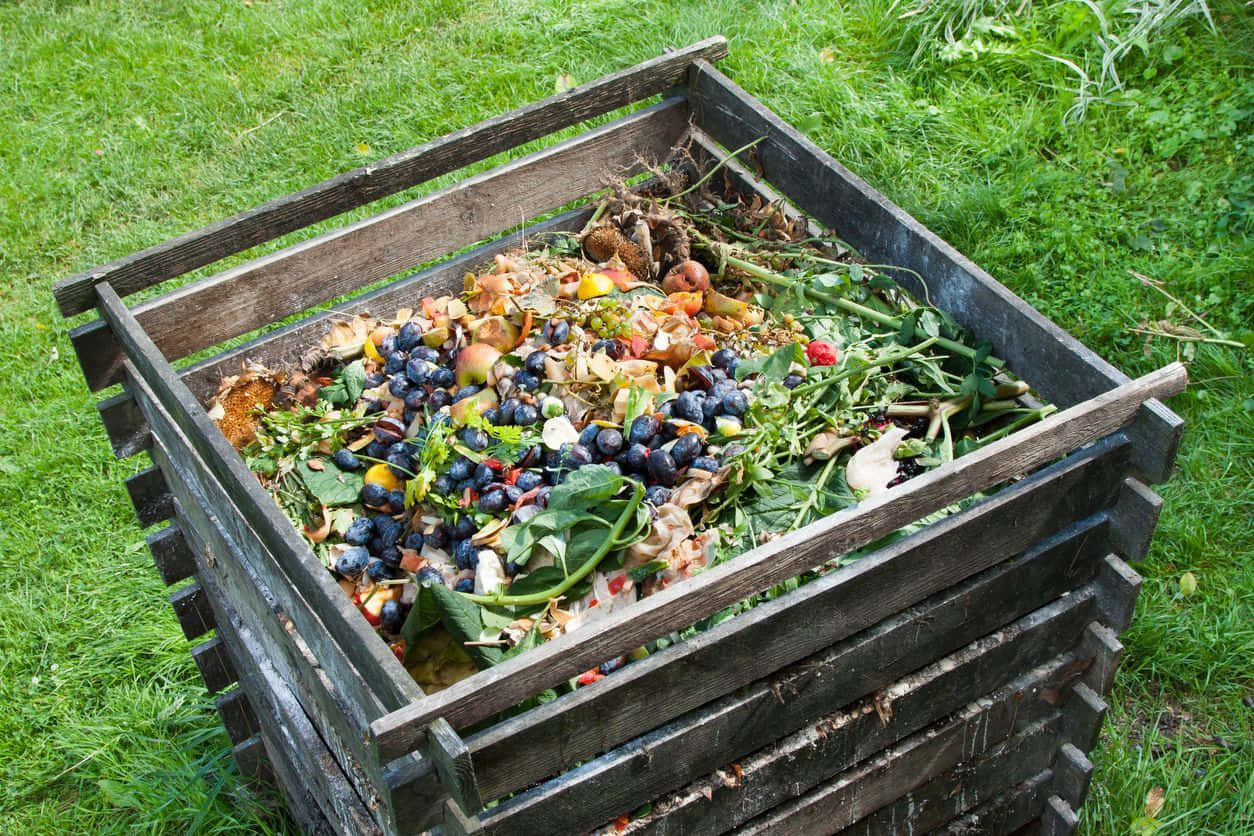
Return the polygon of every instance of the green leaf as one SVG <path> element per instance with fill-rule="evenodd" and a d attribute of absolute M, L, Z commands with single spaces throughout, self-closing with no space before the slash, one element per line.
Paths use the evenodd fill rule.
<path fill-rule="evenodd" d="M 417 640 L 421 635 L 440 621 L 439 611 L 429 584 L 419 584 L 417 597 L 402 627 L 399 635 L 405 641 L 406 651 L 406 663 L 410 661 L 409 656 L 416 647 Z"/>
<path fill-rule="evenodd" d="M 512 596 L 528 595 L 538 593 L 557 585 L 565 579 L 565 573 L 558 566 L 547 566 L 535 570 L 515 579 L 506 592 Z"/>
<path fill-rule="evenodd" d="M 735 375 L 738 380 L 744 380 L 748 375 L 759 374 L 762 380 L 770 382 L 781 382 L 790 370 L 793 362 L 804 362 L 804 351 L 798 342 L 782 347 L 767 355 L 759 355 L 742 361 L 738 364 Z"/>
<path fill-rule="evenodd" d="M 504 652 L 502 659 L 509 659 L 535 647 L 542 643 L 543 640 L 539 628 L 540 623 L 538 619 L 532 627 L 519 641 L 516 645 Z"/>
<path fill-rule="evenodd" d="M 553 488 L 549 501 L 550 506 L 559 509 L 583 509 L 606 500 L 614 495 L 621 489 L 625 478 L 607 466 L 603 465 L 582 466 L 573 472 L 559 485 Z"/>
<path fill-rule="evenodd" d="M 628 570 L 628 574 L 633 582 L 639 583 L 660 571 L 664 570 L 670 564 L 665 560 L 655 560 L 640 566 Z"/>
<path fill-rule="evenodd" d="M 479 641 L 484 629 L 484 625 L 480 607 L 442 584 L 434 584 L 429 587 L 438 610 L 441 623 L 457 641 L 461 643 L 465 651 L 481 670 L 501 662 L 502 652 L 498 647 L 478 645 L 469 645 L 465 643 Z"/>
<path fill-rule="evenodd" d="M 319 392 L 319 397 L 333 404 L 343 404 L 348 405 L 355 404 L 364 390 L 366 374 L 362 360 L 356 360 L 344 368 L 336 378 L 334 382 L 323 387 Z"/>
<path fill-rule="evenodd" d="M 360 472 L 343 472 L 326 460 L 318 459 L 323 462 L 324 470 L 314 470 L 309 467 L 310 460 L 303 460 L 298 463 L 296 471 L 307 489 L 319 502 L 329 507 L 353 504 L 357 501 L 364 482 L 364 474 Z"/>

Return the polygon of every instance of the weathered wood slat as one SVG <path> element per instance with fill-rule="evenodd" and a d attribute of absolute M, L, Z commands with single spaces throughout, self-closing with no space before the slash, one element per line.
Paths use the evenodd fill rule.
<path fill-rule="evenodd" d="M 472 836 L 485 832 L 477 817 L 467 815 L 460 806 L 450 798 L 445 800 L 444 809 L 443 830 L 451 836 Z"/>
<path fill-rule="evenodd" d="M 1083 682 L 1100 695 L 1108 693 L 1111 689 L 1123 649 L 1114 632 L 1098 622 L 1093 622 L 1086 630 L 1084 641 L 1086 652 L 1093 656 L 1093 664 L 1085 671 Z"/>
<path fill-rule="evenodd" d="M 214 637 L 192 649 L 191 654 L 199 670 L 206 688 L 211 695 L 220 691 L 237 681 L 238 675 L 225 650 L 220 637 Z"/>
<path fill-rule="evenodd" d="M 638 174 L 650 160 L 665 159 L 689 123 L 686 100 L 678 96 L 427 196 L 188 285 L 135 307 L 134 316 L 164 356 L 174 360 L 250 331 L 499 233 L 504 229 L 602 189 L 610 177 Z M 103 321 L 76 328 L 70 335 L 90 388 L 94 391 L 119 380 L 121 349 Z"/>
<path fill-rule="evenodd" d="M 709 778 L 703 778 L 656 802 L 654 814 L 631 823 L 626 831 L 664 836 L 721 833 L 765 812 L 976 700 L 989 713 L 989 722 L 1013 731 L 1055 710 L 1054 684 L 1085 659 L 1070 650 L 1039 664 L 1035 664 L 1066 640 L 1052 632 L 1061 626 L 1075 637 L 1077 610 L 1064 601 L 1029 616 L 879 690 L 875 694 L 827 716 L 811 726 L 740 759 L 739 783 L 729 787 L 723 779 L 730 757 L 718 765 L 725 768 Z M 875 709 L 877 702 L 888 719 L 885 723 Z M 791 691 L 783 685 L 778 689 L 785 698 Z M 1025 672 L 1011 680 L 1015 671 Z"/>
<path fill-rule="evenodd" d="M 1164 503 L 1160 496 L 1138 479 L 1128 478 L 1116 507 L 1112 510 L 1112 547 L 1127 561 L 1136 562 L 1144 559 L 1148 554 L 1153 535 Z"/>
<path fill-rule="evenodd" d="M 1044 806 L 1053 777 L 1052 770 L 1046 769 L 1015 787 L 1002 793 L 967 813 L 952 820 L 936 830 L 936 834 L 946 836 L 1002 836 L 1013 833 L 1019 836 L 1019 831 L 1032 820 L 1037 818 Z"/>
<path fill-rule="evenodd" d="M 256 737 L 260 729 L 256 716 L 249 702 L 247 694 L 243 688 L 236 688 L 215 698 L 215 707 L 226 731 L 234 744 L 239 744 L 250 738 Z"/>
<path fill-rule="evenodd" d="M 676 50 L 554 96 L 495 117 L 247 211 L 217 223 L 55 283 L 53 291 L 63 316 L 69 317 L 90 309 L 95 303 L 93 285 L 109 281 L 122 297 L 209 263 L 366 204 L 570 126 L 668 90 L 685 81 L 690 63 L 699 58 L 716 61 L 727 55 L 727 40 L 719 35 Z"/>
<path fill-rule="evenodd" d="M 289 799 L 289 808 L 301 826 L 314 832 L 325 832 L 327 824 L 335 832 L 345 834 L 381 834 L 380 830 L 288 687 L 271 664 L 264 647 L 257 642 L 251 628 L 217 590 L 209 590 L 220 640 L 241 676 L 241 685 L 246 689 L 261 726 L 261 732 L 272 765 Z"/>
<path fill-rule="evenodd" d="M 1184 384 L 1183 367 L 1173 366 L 1116 388 L 938 468 L 876 498 L 791 533 L 634 604 L 621 615 L 604 619 L 475 675 L 421 701 L 402 708 L 372 724 L 371 733 L 385 760 L 414 749 L 432 718 L 443 716 L 457 728 L 481 720 L 583 670 L 709 615 L 749 595 L 824 561 L 872 542 L 904 524 L 1041 465 L 1069 451 L 1114 432 L 1133 418 L 1144 399 L 1177 392 Z"/>
<path fill-rule="evenodd" d="M 1101 514 L 1050 536 L 1052 529 L 1102 506 L 1126 465 L 1118 443 L 1110 440 L 1001 493 L 990 500 L 767 604 L 624 669 L 594 687 L 584 688 L 468 738 L 484 798 L 494 798 L 550 775 L 553 771 L 597 754 L 722 695 L 903 611 L 912 616 L 912 606 L 928 595 L 937 596 L 921 606 L 954 608 L 951 616 L 918 616 L 930 640 L 917 645 L 897 674 L 889 663 L 858 668 L 881 678 L 871 689 L 930 660 L 1092 578 L 1105 548 Z M 724 743 L 753 739 L 750 720 L 728 721 L 736 733 L 719 739 Z M 960 580 L 1044 538 L 1017 561 L 998 565 L 962 584 Z M 777 719 L 760 733 L 769 739 L 790 731 Z M 664 705 L 649 697 L 659 693 L 670 694 Z M 907 627 L 902 634 L 916 637 L 920 627 Z M 987 594 L 987 607 L 974 604 Z M 882 648 L 870 652 L 874 658 L 886 653 Z M 931 646 L 942 636 L 946 647 Z M 674 763 L 669 754 L 656 759 Z M 1013 610 L 997 610 L 998 602 Z"/>
<path fill-rule="evenodd" d="M 1103 720 L 1108 706 L 1095 691 L 1083 682 L 1074 682 L 1066 693 L 1064 709 L 1064 719 L 1066 723 L 1065 738 L 1071 743 L 1083 751 L 1091 751 L 1097 742 Z"/>
<path fill-rule="evenodd" d="M 320 642 L 321 655 L 310 648 L 301 630 L 321 630 L 320 624 L 287 588 L 276 596 L 263 578 L 256 574 L 221 517 L 216 514 L 184 465 L 193 461 L 195 455 L 184 449 L 181 461 L 171 456 L 159 436 L 165 434 L 158 428 L 159 437 L 150 451 L 170 475 L 171 486 L 181 498 L 183 524 L 194 544 L 199 580 L 211 599 L 229 600 L 234 611 L 246 617 L 256 643 L 262 647 L 269 663 L 296 696 L 345 775 L 387 824 L 389 811 L 381 769 L 366 755 L 362 734 L 370 718 L 382 710 L 381 705 L 335 648 Z M 142 403 L 147 403 L 147 391 L 137 386 Z M 161 428 L 162 420 L 154 410 L 153 426 Z M 182 437 L 170 433 L 172 446 Z"/>
<path fill-rule="evenodd" d="M 124 484 L 133 506 L 140 526 L 145 528 L 166 520 L 173 514 L 172 499 L 160 470 L 155 467 L 149 467 L 127 478 Z"/>
<path fill-rule="evenodd" d="M 697 61 L 690 76 L 689 94 L 698 125 L 728 148 L 738 148 L 757 138 L 753 156 L 767 179 L 804 210 L 834 231 L 874 263 L 904 267 L 895 278 L 922 298 L 925 294 L 912 270 L 927 280 L 927 298 L 982 338 L 995 342 L 995 352 L 1055 402 L 1067 407 L 1127 381 L 1127 377 L 1017 297 L 996 280 L 799 133 L 706 62 Z M 1151 482 L 1163 481 L 1169 474 L 1179 441 L 1183 421 L 1159 402 L 1147 403 L 1144 418 L 1133 430 L 1140 468 Z"/>
<path fill-rule="evenodd" d="M 362 675 L 385 707 L 403 705 L 421 696 L 420 690 L 392 653 L 382 644 L 272 500 L 142 330 L 108 283 L 97 286 L 102 314 L 124 346 L 136 372 L 135 377 L 152 393 L 153 403 L 159 403 L 201 459 L 214 481 L 233 503 L 237 512 L 220 518 L 254 533 L 246 536 L 260 538 L 294 591 L 315 610 L 327 629 L 318 634 L 307 634 L 307 641 L 326 644 L 317 648 L 320 655 L 329 652 L 332 645 L 351 651 Z M 150 426 L 154 426 L 153 414 L 146 413 Z M 132 389 L 138 401 L 140 391 Z"/>
<path fill-rule="evenodd" d="M 427 750 L 443 785 L 451 800 L 464 812 L 473 816 L 483 806 L 470 753 L 465 743 L 448 722 L 441 718 L 432 722 L 428 728 L 427 741 Z"/>
<path fill-rule="evenodd" d="M 1142 577 L 1115 555 L 1107 555 L 1101 571 L 1102 581 L 1102 589 L 1100 598 L 1102 606 L 1102 617 L 1104 624 L 1117 633 L 1123 632 L 1131 622 L 1142 581 Z"/>
<path fill-rule="evenodd" d="M 122 459 L 135 455 L 147 447 L 149 436 L 148 429 L 138 408 L 128 393 L 123 392 L 97 402 L 97 409 L 111 446 L 116 457 Z"/>
<path fill-rule="evenodd" d="M 1067 802 L 1055 795 L 1048 798 L 1041 816 L 1040 836 L 1071 836 L 1078 827 L 1078 817 Z"/>
<path fill-rule="evenodd" d="M 1057 794 L 1075 810 L 1080 810 L 1088 791 L 1094 766 L 1084 753 L 1070 742 L 1063 744 L 1059 750 L 1052 767 L 1055 777 L 1054 788 Z"/>
<path fill-rule="evenodd" d="M 195 572 L 195 563 L 182 532 L 176 522 L 172 520 L 169 526 L 147 536 L 146 541 L 157 569 L 164 583 L 168 586 L 190 577 Z"/>
<path fill-rule="evenodd" d="M 241 775 L 254 780 L 259 780 L 274 783 L 275 777 L 267 756 L 260 732 L 234 743 L 231 750 L 232 757 Z"/>
<path fill-rule="evenodd" d="M 213 629 L 213 615 L 203 589 L 198 583 L 192 583 L 170 594 L 169 600 L 184 635 L 189 640 L 197 638 Z"/>

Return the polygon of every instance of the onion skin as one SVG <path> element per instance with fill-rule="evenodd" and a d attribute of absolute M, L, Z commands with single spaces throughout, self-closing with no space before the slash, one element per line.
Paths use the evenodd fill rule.
<path fill-rule="evenodd" d="M 678 264 L 667 273 L 662 282 L 662 288 L 667 294 L 679 292 L 704 292 L 710 288 L 710 279 L 707 269 L 699 262 L 689 259 Z"/>

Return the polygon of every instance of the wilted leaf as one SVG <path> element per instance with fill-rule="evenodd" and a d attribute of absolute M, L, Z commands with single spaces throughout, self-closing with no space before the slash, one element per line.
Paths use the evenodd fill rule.
<path fill-rule="evenodd" d="M 833 49 L 830 47 L 824 47 L 819 54 L 820 60 L 824 63 L 833 63 L 835 60 L 835 55 Z"/>
<path fill-rule="evenodd" d="M 1157 786 L 1151 789 L 1147 794 L 1143 813 L 1146 817 L 1155 818 L 1160 814 L 1165 802 L 1165 788 Z"/>
<path fill-rule="evenodd" d="M 574 79 L 568 74 L 560 74 L 556 77 L 555 84 L 555 92 L 560 94 L 568 91 L 576 86 Z"/>

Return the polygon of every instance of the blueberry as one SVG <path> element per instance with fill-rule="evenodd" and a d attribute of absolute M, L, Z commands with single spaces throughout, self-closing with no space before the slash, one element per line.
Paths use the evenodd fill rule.
<path fill-rule="evenodd" d="M 600 352 L 606 353 L 609 358 L 616 360 L 621 359 L 625 351 L 625 345 L 617 340 L 605 339 L 599 339 L 592 345 L 591 350 L 593 354 Z"/>
<path fill-rule="evenodd" d="M 536 350 L 527 355 L 524 362 L 524 370 L 533 375 L 539 378 L 543 378 L 546 373 L 545 361 L 547 354 L 542 350 Z"/>
<path fill-rule="evenodd" d="M 461 540 L 469 538 L 476 533 L 477 528 L 472 517 L 467 514 L 462 514 L 453 524 L 451 530 L 451 536 L 455 539 Z"/>
<path fill-rule="evenodd" d="M 365 570 L 367 575 L 372 581 L 379 582 L 389 578 L 391 574 L 389 567 L 380 560 L 376 559 L 372 559 L 367 565 Z"/>
<path fill-rule="evenodd" d="M 340 554 L 335 563 L 335 569 L 337 573 L 349 578 L 355 577 L 363 571 L 370 559 L 370 555 L 367 549 L 359 546 L 349 548 Z"/>
<path fill-rule="evenodd" d="M 332 456 L 332 460 L 336 467 L 343 471 L 356 471 L 361 467 L 361 463 L 351 450 L 343 447 Z"/>
<path fill-rule="evenodd" d="M 388 502 L 388 491 L 382 486 L 376 483 L 368 483 L 363 486 L 360 495 L 363 504 L 369 507 L 383 507 Z"/>
<path fill-rule="evenodd" d="M 503 512 L 510 504 L 507 495 L 503 489 L 496 489 L 485 493 L 481 496 L 478 502 L 478 506 L 479 510 L 485 513 L 494 515 Z"/>
<path fill-rule="evenodd" d="M 576 469 L 579 467 L 593 463 L 593 457 L 588 448 L 581 444 L 575 443 L 567 449 L 563 458 L 563 464 L 570 469 Z"/>
<path fill-rule="evenodd" d="M 376 440 L 374 440 L 364 448 L 362 452 L 367 458 L 381 460 L 386 458 L 388 454 L 390 445 Z"/>
<path fill-rule="evenodd" d="M 525 371 L 519 371 L 514 374 L 513 379 L 515 385 L 524 391 L 535 391 L 539 386 L 541 381 L 540 377 L 529 372 Z"/>
<path fill-rule="evenodd" d="M 458 389 L 452 395 L 453 404 L 475 395 L 482 391 L 483 387 L 475 384 L 469 384 Z"/>
<path fill-rule="evenodd" d="M 387 600 L 380 609 L 380 623 L 385 632 L 392 634 L 399 633 L 404 623 L 405 615 L 400 603 L 395 600 Z"/>
<path fill-rule="evenodd" d="M 387 375 L 396 375 L 404 370 L 408 361 L 408 354 L 402 351 L 391 351 L 386 357 L 384 370 Z"/>
<path fill-rule="evenodd" d="M 738 354 L 733 350 L 728 348 L 724 348 L 716 351 L 711 357 L 711 363 L 716 367 L 728 371 L 735 365 L 738 359 Z"/>
<path fill-rule="evenodd" d="M 407 322 L 401 326 L 395 337 L 395 345 L 398 350 L 402 351 L 409 352 L 421 342 L 422 334 L 422 329 L 417 323 L 411 322 Z"/>
<path fill-rule="evenodd" d="M 406 376 L 410 381 L 416 385 L 422 385 L 427 383 L 432 369 L 431 364 L 424 360 L 415 358 L 411 358 L 407 363 L 405 369 Z"/>
<path fill-rule="evenodd" d="M 669 418 L 673 417 L 675 404 L 675 400 L 671 398 L 659 404 L 656 411 L 664 417 L 662 418 Z"/>
<path fill-rule="evenodd" d="M 601 432 L 601 428 L 595 424 L 589 424 L 579 433 L 579 442 L 585 446 L 591 448 L 595 443 L 597 436 Z"/>
<path fill-rule="evenodd" d="M 405 509 L 405 492 L 400 490 L 393 491 L 388 494 L 388 507 L 389 513 L 396 514 L 402 513 Z"/>
<path fill-rule="evenodd" d="M 499 426 L 503 424 L 502 418 L 502 414 L 499 408 L 491 407 L 481 413 L 482 419 L 488 424 L 494 426 Z"/>
<path fill-rule="evenodd" d="M 547 342 L 552 345 L 560 345 L 565 343 L 569 340 L 570 332 L 570 327 L 569 323 L 563 320 L 551 320 L 546 325 L 544 334 Z"/>
<path fill-rule="evenodd" d="M 456 485 L 456 481 L 452 479 L 446 474 L 440 474 L 432 483 L 431 488 L 436 494 L 445 495 L 451 494 L 454 490 Z"/>
<path fill-rule="evenodd" d="M 428 381 L 433 386 L 446 389 L 454 385 L 456 381 L 456 374 L 450 369 L 441 367 L 436 369 L 429 374 Z"/>
<path fill-rule="evenodd" d="M 624 442 L 623 435 L 619 430 L 612 428 L 602 428 L 596 437 L 596 447 L 604 456 L 615 456 L 622 450 Z"/>
<path fill-rule="evenodd" d="M 478 452 L 485 450 L 489 445 L 490 439 L 485 431 L 471 427 L 464 427 L 457 432 L 458 439 L 468 448 L 473 451 Z"/>
<path fill-rule="evenodd" d="M 663 446 L 666 441 L 671 440 L 660 433 L 651 438 L 646 445 L 650 451 L 656 450 Z M 671 433 L 670 439 L 676 437 L 676 434 Z"/>
<path fill-rule="evenodd" d="M 398 374 L 392 377 L 389 382 L 388 389 L 391 395 L 397 398 L 403 399 L 409 392 L 412 389 L 413 385 L 408 378 Z"/>
<path fill-rule="evenodd" d="M 675 461 L 666 450 L 656 450 L 651 453 L 648 459 L 648 474 L 658 484 L 669 487 L 675 483 L 677 474 Z"/>
<path fill-rule="evenodd" d="M 536 496 L 536 504 L 543 509 L 548 507 L 549 498 L 553 487 L 546 485 L 540 488 Z"/>
<path fill-rule="evenodd" d="M 695 433 L 686 433 L 678 438 L 670 450 L 675 466 L 682 467 L 689 465 L 702 451 L 703 446 L 701 438 Z"/>
<path fill-rule="evenodd" d="M 455 491 L 457 495 L 463 495 L 468 489 L 473 490 L 477 490 L 472 477 L 464 480 L 457 482 L 455 486 Z"/>
<path fill-rule="evenodd" d="M 749 406 L 748 399 L 744 392 L 737 389 L 730 392 L 723 396 L 722 401 L 722 411 L 726 414 L 736 416 L 742 416 L 747 410 Z"/>
<path fill-rule="evenodd" d="M 790 373 L 784 377 L 782 382 L 785 387 L 789 389 L 793 389 L 801 385 L 805 380 L 804 376 L 794 373 Z"/>
<path fill-rule="evenodd" d="M 371 518 L 363 516 L 354 519 L 344 534 L 344 541 L 353 546 L 366 546 L 375 535 L 375 525 Z"/>
<path fill-rule="evenodd" d="M 478 490 L 484 490 L 491 483 L 497 479 L 497 473 L 491 466 L 486 463 L 481 462 L 473 469 L 473 485 Z"/>
<path fill-rule="evenodd" d="M 704 416 L 703 409 L 704 393 L 693 390 L 682 392 L 675 400 L 674 415 L 678 418 L 696 423 L 702 423 Z"/>
<path fill-rule="evenodd" d="M 371 428 L 375 439 L 390 446 L 404 440 L 405 426 L 400 420 L 393 417 L 387 416 L 376 421 Z"/>
<path fill-rule="evenodd" d="M 659 421 L 651 415 L 641 415 L 634 419 L 629 427 L 627 440 L 633 444 L 646 442 L 657 434 L 659 427 Z"/>
<path fill-rule="evenodd" d="M 499 406 L 500 418 L 499 423 L 503 426 L 507 426 L 514 423 L 514 414 L 521 402 L 516 398 L 508 398 Z"/>
<path fill-rule="evenodd" d="M 469 477 L 473 472 L 476 464 L 464 456 L 460 456 L 449 465 L 447 472 L 450 478 L 456 481 L 461 481 Z"/>
<path fill-rule="evenodd" d="M 679 425 L 672 421 L 665 421 L 660 425 L 658 434 L 655 439 L 662 442 L 670 441 L 679 437 Z"/>
<path fill-rule="evenodd" d="M 533 490 L 544 483 L 543 477 L 534 471 L 523 471 L 517 477 L 515 484 L 521 491 L 525 492 Z"/>
<path fill-rule="evenodd" d="M 617 461 L 612 460 L 602 464 L 601 466 L 608 468 L 614 475 L 623 475 L 623 469 Z"/>
<path fill-rule="evenodd" d="M 628 448 L 625 454 L 626 465 L 628 470 L 638 473 L 645 472 L 650 451 L 645 445 L 638 443 L 634 443 Z"/>
<path fill-rule="evenodd" d="M 702 407 L 703 417 L 705 421 L 722 413 L 722 399 L 718 397 L 705 397 Z"/>
<path fill-rule="evenodd" d="M 461 580 L 457 581 L 454 587 L 455 591 L 465 593 L 473 593 L 474 589 L 474 582 L 473 578 L 464 578 Z"/>
<path fill-rule="evenodd" d="M 743 453 L 747 450 L 746 446 L 740 443 L 733 443 L 728 445 L 723 449 L 722 456 L 722 460 L 725 462 L 730 459 Z"/>
<path fill-rule="evenodd" d="M 717 380 L 716 369 L 711 366 L 703 365 L 688 368 L 683 379 L 685 389 L 707 391 L 714 385 Z"/>
<path fill-rule="evenodd" d="M 659 506 L 664 504 L 669 501 L 671 492 L 670 489 L 661 485 L 653 485 L 645 488 L 644 500 L 655 506 Z"/>
<path fill-rule="evenodd" d="M 518 502 L 524 491 L 515 484 L 513 485 L 505 485 L 502 490 L 511 506 Z"/>
<path fill-rule="evenodd" d="M 405 535 L 401 544 L 403 548 L 408 550 L 419 551 L 423 548 L 424 542 L 424 537 L 420 532 L 412 531 Z"/>
<path fill-rule="evenodd" d="M 399 454 L 390 452 L 386 460 L 390 470 L 397 478 L 406 479 L 411 478 L 412 458 L 407 451 Z"/>
<path fill-rule="evenodd" d="M 443 549 L 447 547 L 449 542 L 449 537 L 447 529 L 442 525 L 437 525 L 431 531 L 427 532 L 424 536 L 427 545 L 436 549 Z"/>
<path fill-rule="evenodd" d="M 426 401 L 426 394 L 425 390 L 419 387 L 414 387 L 404 396 L 404 403 L 407 411 L 420 411 Z"/>
<path fill-rule="evenodd" d="M 598 671 L 603 675 L 608 675 L 624 666 L 624 657 L 617 657 L 607 661 L 598 666 Z"/>
<path fill-rule="evenodd" d="M 377 399 L 371 399 L 366 402 L 364 413 L 366 415 L 372 415 L 382 412 L 386 409 L 386 405 L 381 401 Z"/>
<path fill-rule="evenodd" d="M 530 404 L 520 404 L 514 412 L 513 417 L 513 423 L 518 426 L 524 427 L 534 425 L 539 419 L 539 412 L 536 407 Z"/>
<path fill-rule="evenodd" d="M 411 358 L 416 358 L 424 360 L 432 364 L 437 364 L 439 361 L 439 354 L 436 349 L 423 345 L 419 345 L 410 351 Z"/>
<path fill-rule="evenodd" d="M 376 372 L 366 376 L 364 383 L 364 389 L 373 389 L 383 384 L 387 379 L 385 375 Z"/>
<path fill-rule="evenodd" d="M 698 456 L 690 463 L 690 468 L 712 472 L 716 472 L 719 468 L 719 462 L 716 457 L 708 456 Z"/>
<path fill-rule="evenodd" d="M 458 539 L 453 547 L 453 556 L 459 569 L 474 569 L 477 558 L 477 549 L 469 539 Z"/>
<path fill-rule="evenodd" d="M 426 400 L 427 406 L 431 412 L 435 412 L 450 404 L 452 400 L 448 392 L 442 389 L 436 389 L 428 395 Z"/>
<path fill-rule="evenodd" d="M 444 581 L 441 573 L 437 569 L 427 566 L 420 569 L 417 574 L 417 581 L 421 584 L 433 584 L 444 585 Z"/>
<path fill-rule="evenodd" d="M 729 393 L 737 390 L 737 383 L 727 380 L 720 380 L 712 387 L 709 393 L 712 397 L 723 398 Z"/>

